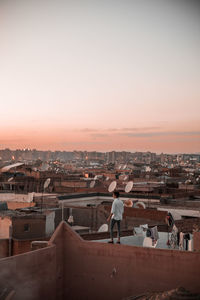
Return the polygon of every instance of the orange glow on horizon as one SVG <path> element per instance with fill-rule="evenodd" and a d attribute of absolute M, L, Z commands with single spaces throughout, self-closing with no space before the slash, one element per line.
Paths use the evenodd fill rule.
<path fill-rule="evenodd" d="M 196 130 L 184 131 L 179 130 L 175 131 L 159 129 L 144 129 L 137 130 L 133 128 L 124 128 L 120 129 L 96 130 L 92 129 L 78 130 L 70 130 L 58 129 L 34 131 L 34 130 L 25 131 L 9 132 L 9 129 L 6 135 L 1 134 L 0 139 L 1 139 L 0 148 L 2 149 L 6 148 L 17 149 L 27 148 L 43 150 L 52 150 L 71 151 L 75 150 L 102 151 L 102 152 L 115 150 L 124 151 L 145 151 L 160 152 L 177 153 L 190 152 L 192 153 L 199 152 L 200 146 L 200 131 Z"/>

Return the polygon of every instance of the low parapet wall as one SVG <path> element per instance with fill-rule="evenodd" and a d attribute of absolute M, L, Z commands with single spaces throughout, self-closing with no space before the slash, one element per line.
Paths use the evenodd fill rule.
<path fill-rule="evenodd" d="M 130 246 L 83 241 L 68 225 L 63 224 L 64 234 L 63 244 L 64 250 L 64 294 L 66 299 L 122 299 L 127 296 L 139 294 L 150 291 L 160 291 L 172 289 L 178 286 L 182 286 L 194 292 L 200 292 L 199 280 L 200 274 L 200 257 L 199 253 L 173 250 L 166 250 L 146 248 Z"/>
<path fill-rule="evenodd" d="M 144 209 L 134 208 L 124 207 L 124 211 L 123 218 L 130 217 L 140 218 L 145 219 L 156 221 L 164 222 L 167 215 L 167 211 L 161 211 L 154 209 Z M 104 206 L 104 209 L 109 213 L 111 209 L 111 207 L 109 206 Z"/>
<path fill-rule="evenodd" d="M 199 280 L 200 276 L 200 252 L 189 252 L 173 250 L 164 250 L 95 242 L 85 241 L 63 221 L 57 228 L 48 244 L 48 247 L 23 254 L 0 260 L 0 287 L 9 287 L 15 291 L 14 300 L 37 300 L 48 299 L 52 300 L 73 299 L 103 299 L 116 300 L 133 295 L 143 294 L 147 292 L 169 290 L 181 286 L 193 292 L 200 292 Z"/>

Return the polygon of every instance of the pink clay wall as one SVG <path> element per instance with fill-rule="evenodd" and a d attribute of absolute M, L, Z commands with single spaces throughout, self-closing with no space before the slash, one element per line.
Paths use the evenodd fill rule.
<path fill-rule="evenodd" d="M 47 300 L 52 300 L 56 299 L 56 281 L 55 277 L 56 271 L 56 246 L 52 246 L 46 248 L 6 258 L 0 260 L 0 289 L 9 288 L 15 290 L 15 295 L 11 300 L 38 300 L 43 299 Z"/>
<path fill-rule="evenodd" d="M 165 250 L 136 247 L 123 245 L 100 243 L 88 241 L 82 241 L 76 233 L 72 233 L 70 227 L 66 226 L 64 227 L 65 234 L 64 244 L 65 254 L 65 276 L 64 280 L 65 296 L 66 299 L 121 299 L 126 296 L 142 294 L 143 292 L 167 290 L 181 286 L 195 292 L 200 292 L 200 286 L 199 282 L 200 274 L 200 254 L 193 252 L 183 252 L 172 250 Z"/>

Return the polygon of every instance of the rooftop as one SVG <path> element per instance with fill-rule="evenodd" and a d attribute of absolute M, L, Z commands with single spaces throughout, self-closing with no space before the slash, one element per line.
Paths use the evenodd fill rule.
<path fill-rule="evenodd" d="M 193 293 L 200 293 L 199 279 L 200 275 L 200 257 L 199 252 L 180 251 L 152 248 L 147 248 L 136 246 L 110 244 L 99 242 L 85 241 L 63 221 L 56 230 L 50 240 L 47 247 L 12 257 L 0 260 L 0 281 L 2 289 L 8 288 L 15 293 L 14 299 L 38 300 L 47 299 L 53 300 L 74 299 L 106 299 L 104 300 L 113 299 L 120 300 L 132 296 L 137 297 L 151 293 L 159 293 L 175 289 L 179 286 L 182 286 Z"/>

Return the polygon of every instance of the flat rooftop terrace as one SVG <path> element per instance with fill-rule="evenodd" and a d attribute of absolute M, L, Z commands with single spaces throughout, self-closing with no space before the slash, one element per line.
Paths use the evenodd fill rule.
<path fill-rule="evenodd" d="M 159 249 L 172 250 L 172 248 L 167 244 L 168 238 L 169 240 L 171 236 L 171 232 L 169 235 L 167 232 L 159 232 L 159 238 L 157 242 L 155 247 L 151 246 L 145 246 L 143 245 L 145 237 L 144 236 L 136 235 L 122 236 L 120 239 L 121 245 L 126 245 L 139 247 L 143 247 L 154 248 Z M 110 238 L 106 238 L 106 239 L 97 240 L 93 240 L 93 241 L 101 243 L 108 243 L 109 240 L 110 242 Z M 180 251 L 177 245 L 173 250 L 175 250 Z M 114 238 L 114 243 L 118 242 L 117 241 L 117 238 Z M 191 237 L 192 239 L 192 234 Z"/>

